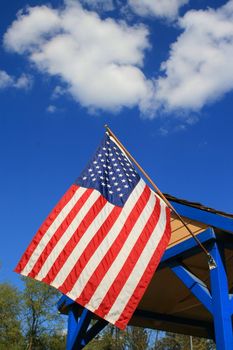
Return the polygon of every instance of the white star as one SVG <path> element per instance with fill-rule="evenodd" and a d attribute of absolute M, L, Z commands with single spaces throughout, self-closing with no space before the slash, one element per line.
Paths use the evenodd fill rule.
<path fill-rule="evenodd" d="M 109 193 L 112 194 L 113 194 L 113 191 L 109 190 Z"/>
<path fill-rule="evenodd" d="M 121 180 L 123 183 L 127 181 L 124 179 Z"/>
<path fill-rule="evenodd" d="M 115 182 L 114 185 L 117 186 L 118 184 L 118 182 Z"/>
<path fill-rule="evenodd" d="M 95 164 L 97 164 L 97 161 L 92 162 Z"/>
<path fill-rule="evenodd" d="M 96 169 L 99 169 L 100 167 L 101 166 L 96 166 Z"/>
<path fill-rule="evenodd" d="M 126 188 L 130 187 L 128 185 L 124 185 L 125 189 Z"/>
<path fill-rule="evenodd" d="M 136 177 L 136 175 L 134 174 L 131 175 L 134 177 Z"/>
<path fill-rule="evenodd" d="M 94 171 L 90 168 L 90 169 L 87 170 L 90 172 Z"/>
<path fill-rule="evenodd" d="M 92 181 L 95 181 L 96 179 L 97 178 L 93 178 Z"/>
<path fill-rule="evenodd" d="M 119 177 L 122 177 L 124 175 L 120 174 L 119 173 Z"/>
<path fill-rule="evenodd" d="M 120 170 L 121 169 L 117 168 L 116 171 L 119 172 Z"/>
<path fill-rule="evenodd" d="M 101 159 L 101 162 L 104 162 L 104 159 Z"/>
<path fill-rule="evenodd" d="M 83 176 L 83 180 L 86 180 L 87 179 L 86 175 L 84 178 Z"/>
<path fill-rule="evenodd" d="M 119 197 L 122 197 L 124 195 L 121 193 L 120 192 Z"/>
<path fill-rule="evenodd" d="M 100 170 L 97 172 L 101 174 L 103 172 Z"/>
<path fill-rule="evenodd" d="M 100 184 L 103 186 L 105 186 L 105 183 L 103 182 Z"/>
<path fill-rule="evenodd" d="M 117 188 L 118 193 L 121 189 L 122 188 Z"/>
<path fill-rule="evenodd" d="M 103 150 L 106 150 L 105 146 L 104 148 L 103 146 Z"/>

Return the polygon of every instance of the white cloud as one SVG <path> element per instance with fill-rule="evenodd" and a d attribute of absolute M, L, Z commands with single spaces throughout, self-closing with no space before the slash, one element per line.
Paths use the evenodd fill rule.
<path fill-rule="evenodd" d="M 56 112 L 57 111 L 57 107 L 54 105 L 49 105 L 46 110 L 47 110 L 47 112 L 52 114 Z"/>
<path fill-rule="evenodd" d="M 45 6 L 30 8 L 24 13 L 20 13 L 17 19 L 8 29 L 4 37 L 4 44 L 6 48 L 15 52 L 27 54 L 30 60 L 43 72 L 60 77 L 62 81 L 67 84 L 67 88 L 74 98 L 84 106 L 90 108 L 97 108 L 109 110 L 119 109 L 125 106 L 130 107 L 143 104 L 149 93 L 152 85 L 145 77 L 140 67 L 143 65 L 144 53 L 149 46 L 147 36 L 149 31 L 143 26 L 129 26 L 124 22 L 118 22 L 112 19 L 101 20 L 96 13 L 84 10 L 78 2 L 68 1 L 62 10 L 58 11 Z"/>
<path fill-rule="evenodd" d="M 59 77 L 61 85 L 57 86 L 52 94 L 52 98 L 56 98 L 67 93 L 71 94 L 75 100 L 93 112 L 99 109 L 117 111 L 123 107 L 130 107 L 138 106 L 141 112 L 152 118 L 163 112 L 178 112 L 180 118 L 190 125 L 196 121 L 197 116 L 190 118 L 186 112 L 198 111 L 205 105 L 219 98 L 233 88 L 233 0 L 216 10 L 211 9 L 187 12 L 183 17 L 178 19 L 178 24 L 182 31 L 175 42 L 171 45 L 167 61 L 162 63 L 159 77 L 155 79 L 147 79 L 143 72 L 143 63 L 146 50 L 150 47 L 148 39 L 148 29 L 144 26 L 129 26 L 125 22 L 112 19 L 101 19 L 96 13 L 85 10 L 78 1 L 67 0 L 64 7 L 57 11 L 47 6 L 39 6 L 27 9 L 25 13 L 20 12 L 17 18 L 8 29 L 4 37 L 4 44 L 7 49 L 27 56 L 32 63 L 42 72 L 50 75 Z M 179 7 L 187 1 L 169 1 L 171 11 L 165 10 L 166 1 L 147 2 L 142 0 L 140 5 L 161 6 L 161 16 L 172 17 L 176 16 Z M 0 72 L 0 86 L 12 86 L 20 88 L 27 87 L 27 79 L 24 75 L 18 79 Z M 93 0 L 82 0 L 91 4 Z M 135 8 L 138 1 L 134 0 Z"/>
<path fill-rule="evenodd" d="M 52 99 L 56 99 L 60 97 L 61 96 L 66 94 L 66 89 L 58 85 L 54 88 L 54 90 L 51 97 Z"/>
<path fill-rule="evenodd" d="M 24 89 L 26 90 L 30 88 L 32 84 L 32 80 L 31 76 L 24 74 L 22 74 L 17 80 L 15 77 L 11 76 L 6 72 L 2 70 L 0 70 L 0 89 L 10 88 L 11 87 L 19 89 Z"/>
<path fill-rule="evenodd" d="M 31 76 L 26 74 L 22 74 L 16 81 L 15 79 L 14 87 L 19 89 L 23 89 L 27 90 L 31 88 L 33 83 L 33 80 Z"/>
<path fill-rule="evenodd" d="M 233 1 L 229 1 L 226 5 L 216 10 L 211 9 L 198 11 L 189 11 L 184 17 L 179 20 L 179 25 L 184 31 L 178 38 L 176 42 L 171 45 L 170 54 L 168 60 L 162 63 L 161 67 L 163 75 L 156 82 L 156 94 L 153 102 L 157 109 L 159 106 L 169 111 L 180 110 L 199 110 L 206 104 L 220 98 L 224 94 L 233 89 Z"/>
<path fill-rule="evenodd" d="M 13 85 L 14 83 L 14 81 L 12 77 L 8 75 L 9 74 L 4 71 L 0 70 L 0 89 L 4 89 L 9 87 Z"/>
<path fill-rule="evenodd" d="M 115 6 L 114 5 L 113 0 L 81 0 L 81 2 L 83 5 L 87 5 L 90 9 L 104 11 L 110 11 L 114 10 Z"/>
<path fill-rule="evenodd" d="M 188 0 L 158 0 L 154 1 L 150 0 L 128 0 L 128 3 L 131 9 L 137 14 L 141 16 L 152 16 L 165 18 L 169 19 L 173 19 L 178 16 L 179 8 L 188 3 L 190 1 Z"/>

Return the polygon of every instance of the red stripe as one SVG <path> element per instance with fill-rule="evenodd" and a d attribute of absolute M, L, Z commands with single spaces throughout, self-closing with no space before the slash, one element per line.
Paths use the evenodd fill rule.
<path fill-rule="evenodd" d="M 137 201 L 134 207 L 128 217 L 123 227 L 119 233 L 116 239 L 112 245 L 106 253 L 104 257 L 95 270 L 93 274 L 90 278 L 86 286 L 81 294 L 77 300 L 82 306 L 88 303 L 95 291 L 101 281 L 118 254 L 119 250 L 121 249 L 125 242 L 136 221 L 140 215 L 147 203 L 150 195 L 150 189 L 146 186 L 143 192 Z"/>
<path fill-rule="evenodd" d="M 69 292 L 77 281 L 82 271 L 96 250 L 108 233 L 117 219 L 122 209 L 122 208 L 116 206 L 109 215 L 100 228 L 96 233 L 92 240 L 89 243 L 78 260 L 77 261 L 72 270 L 64 282 L 60 287 L 59 289 L 65 294 Z"/>
<path fill-rule="evenodd" d="M 62 268 L 65 262 L 84 234 L 92 222 L 103 208 L 106 205 L 107 201 L 103 196 L 100 196 L 95 202 L 91 207 L 83 219 L 78 227 L 73 234 L 73 235 L 67 243 L 53 264 L 47 275 L 44 277 L 43 282 L 50 284 L 55 278 L 58 273 Z"/>
<path fill-rule="evenodd" d="M 166 226 L 163 237 L 161 239 L 151 259 L 148 264 L 146 269 L 133 294 L 129 300 L 124 310 L 119 318 L 114 324 L 121 329 L 124 329 L 132 316 L 138 304 L 146 290 L 146 289 L 150 282 L 158 265 L 165 250 L 169 242 L 171 234 L 170 219 L 170 209 L 166 207 L 166 215 L 167 219 Z"/>
<path fill-rule="evenodd" d="M 159 200 L 157 200 L 153 211 L 150 217 L 144 227 L 140 236 L 137 240 L 129 255 L 116 278 L 98 308 L 95 312 L 98 315 L 104 318 L 104 317 L 110 310 L 112 306 L 131 273 L 141 254 L 144 248 L 150 239 L 151 235 L 156 227 L 160 215 L 161 209 Z"/>
<path fill-rule="evenodd" d="M 33 278 L 37 277 L 36 276 L 40 271 L 45 262 L 50 254 L 54 248 L 76 216 L 93 191 L 93 189 L 86 189 L 86 190 L 79 199 L 69 213 L 64 219 L 63 221 L 56 231 L 50 239 L 49 241 L 42 252 L 39 258 L 28 275 L 29 277 Z"/>
<path fill-rule="evenodd" d="M 19 273 L 24 269 L 32 255 L 37 246 L 40 242 L 42 238 L 61 211 L 63 209 L 73 196 L 79 187 L 78 186 L 73 184 L 68 190 L 57 204 L 52 211 L 48 216 L 37 232 L 33 239 L 27 248 L 20 260 L 14 271 L 18 273 Z"/>

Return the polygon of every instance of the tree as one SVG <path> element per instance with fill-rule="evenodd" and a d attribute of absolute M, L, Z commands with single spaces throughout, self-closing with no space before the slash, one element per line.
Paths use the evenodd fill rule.
<path fill-rule="evenodd" d="M 60 294 L 57 290 L 45 284 L 32 279 L 23 277 L 22 280 L 24 281 L 25 287 L 22 293 L 22 318 L 24 322 L 24 332 L 27 346 L 27 350 L 56 350 L 65 348 L 64 323 L 62 316 L 58 314 L 56 304 L 59 298 Z"/>
<path fill-rule="evenodd" d="M 187 335 L 168 333 L 166 333 L 166 335 L 156 342 L 154 349 L 155 350 L 187 350 L 191 348 L 190 340 L 191 341 L 192 341 L 192 349 L 195 350 L 214 350 L 216 349 L 215 345 L 213 341 L 208 339 L 196 337 L 192 337 L 192 339 L 189 338 L 191 337 Z"/>
<path fill-rule="evenodd" d="M 143 328 L 139 327 L 128 327 L 127 330 L 127 341 L 128 349 L 131 350 L 144 350 L 148 348 L 149 342 L 149 334 L 147 330 Z"/>
<path fill-rule="evenodd" d="M 19 317 L 21 309 L 20 300 L 20 294 L 18 289 L 7 283 L 0 283 L 0 321 L 1 319 L 0 326 L 0 350 L 6 349 L 11 350 L 16 350 L 21 349 L 23 342 L 23 338 L 21 330 L 20 321 L 20 317 Z"/>

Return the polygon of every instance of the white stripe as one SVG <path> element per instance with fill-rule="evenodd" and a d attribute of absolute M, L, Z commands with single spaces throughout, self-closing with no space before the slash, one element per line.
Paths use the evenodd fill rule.
<path fill-rule="evenodd" d="M 122 211 L 107 235 L 96 250 L 87 264 L 80 275 L 78 280 L 74 285 L 72 289 L 67 295 L 74 300 L 79 297 L 96 268 L 99 264 L 115 240 L 123 227 L 130 213 L 134 207 L 138 199 L 142 193 L 146 185 L 142 178 L 138 183 L 126 202 Z"/>
<path fill-rule="evenodd" d="M 36 279 L 41 280 L 46 276 L 50 269 L 61 252 L 64 248 L 67 243 L 71 238 L 86 215 L 95 202 L 100 196 L 100 194 L 98 191 L 94 190 L 88 198 L 82 207 L 78 212 L 76 216 L 70 224 L 54 248 L 48 256 L 41 269 L 39 273 L 37 274 Z"/>
<path fill-rule="evenodd" d="M 59 288 L 63 283 L 64 282 L 76 263 L 91 240 L 92 240 L 96 233 L 100 228 L 108 217 L 114 208 L 115 206 L 108 202 L 107 202 L 92 222 L 91 224 L 86 231 L 64 264 L 61 269 L 52 283 L 53 287 Z"/>
<path fill-rule="evenodd" d="M 26 265 L 22 271 L 21 274 L 26 275 L 28 275 L 37 261 L 46 246 L 51 238 L 64 220 L 69 213 L 86 190 L 85 188 L 79 187 L 67 204 L 64 207 L 56 218 L 49 227 L 48 229 L 36 247 Z"/>
<path fill-rule="evenodd" d="M 117 256 L 115 260 L 105 275 L 94 294 L 89 302 L 86 306 L 89 310 L 93 311 L 97 309 L 101 303 L 104 297 L 113 283 L 131 252 L 137 240 L 141 234 L 151 215 L 153 211 L 155 206 L 156 198 L 152 192 L 150 197 L 140 216 L 138 218 L 125 243 Z"/>
<path fill-rule="evenodd" d="M 104 318 L 114 324 L 118 320 L 121 315 L 134 292 L 150 261 L 165 230 L 166 224 L 166 205 L 161 201 L 161 212 L 159 220 L 154 230 L 150 239 L 147 244 L 144 248 L 142 253 L 139 259 L 135 265 L 126 283 L 119 294 L 108 314 Z"/>

